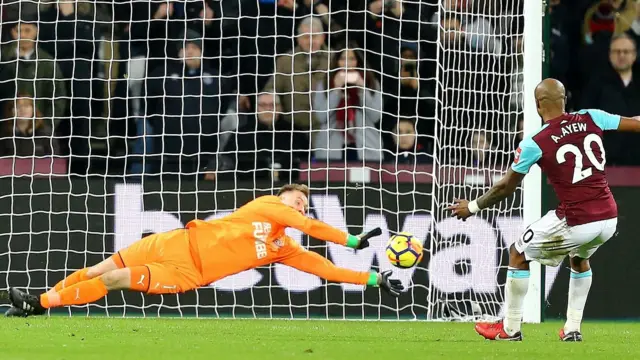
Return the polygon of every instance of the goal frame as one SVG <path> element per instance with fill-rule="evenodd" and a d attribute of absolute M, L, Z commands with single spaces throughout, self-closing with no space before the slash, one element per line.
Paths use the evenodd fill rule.
<path fill-rule="evenodd" d="M 528 0 L 524 2 L 524 18 L 523 91 L 524 101 L 523 109 L 524 113 L 523 130 L 525 136 L 538 130 L 541 124 L 534 99 L 535 86 L 542 80 L 544 55 L 543 25 L 546 9 L 546 0 L 541 2 Z M 544 316 L 543 312 L 545 299 L 544 266 L 537 262 L 530 262 L 530 276 L 529 289 L 524 301 L 523 321 L 529 323 L 539 323 L 543 321 Z M 530 170 L 523 183 L 523 225 L 527 226 L 540 218 L 542 211 L 542 191 L 543 179 L 541 169 L 536 164 Z"/>

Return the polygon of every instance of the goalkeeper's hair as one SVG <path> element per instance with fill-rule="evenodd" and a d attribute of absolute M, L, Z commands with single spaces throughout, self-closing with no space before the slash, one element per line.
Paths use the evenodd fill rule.
<path fill-rule="evenodd" d="M 281 187 L 278 192 L 277 196 L 283 195 L 281 194 L 291 191 L 299 191 L 303 193 L 308 199 L 309 195 L 309 189 L 307 185 L 301 184 L 288 184 Z"/>

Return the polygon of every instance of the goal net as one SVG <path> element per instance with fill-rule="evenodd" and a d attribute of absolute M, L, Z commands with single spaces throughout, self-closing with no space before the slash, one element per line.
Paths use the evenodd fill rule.
<path fill-rule="evenodd" d="M 5 1 L 2 8 L 0 76 L 2 107 L 0 173 L 0 288 L 16 287 L 40 294 L 77 269 L 94 265 L 146 235 L 183 227 L 192 219 L 218 219 L 260 195 L 273 194 L 286 182 L 306 183 L 311 190 L 309 215 L 354 234 L 381 226 L 384 234 L 371 241 L 371 248 L 356 252 L 288 230 L 288 234 L 309 250 L 325 256 L 340 267 L 363 271 L 393 269 L 385 256 L 385 244 L 394 233 L 409 232 L 424 242 L 425 257 L 416 268 L 393 271 L 408 290 L 395 300 L 375 288 L 333 283 L 280 264 L 251 269 L 181 295 L 148 296 L 129 292 L 113 292 L 95 304 L 59 309 L 51 313 L 106 315 L 462 320 L 500 313 L 508 258 L 507 249 L 521 231 L 523 203 L 521 193 L 464 223 L 451 218 L 445 208 L 455 198 L 475 198 L 508 169 L 515 145 L 523 132 L 523 1 L 450 0 L 441 2 L 388 0 L 339 2 L 324 0 L 190 0 L 186 1 L 55 2 Z"/>

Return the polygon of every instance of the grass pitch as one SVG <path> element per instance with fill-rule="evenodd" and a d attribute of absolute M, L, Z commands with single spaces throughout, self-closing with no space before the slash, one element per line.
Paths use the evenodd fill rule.
<path fill-rule="evenodd" d="M 23 319 L 0 319 L 0 360 L 34 359 L 81 360 L 104 359 L 154 359 L 208 359 L 241 360 L 322 359 L 376 360 L 381 359 L 544 359 L 640 359 L 640 323 L 624 322 L 587 322 L 582 329 L 586 340 L 582 343 L 562 343 L 556 338 L 561 322 L 548 322 L 536 325 L 524 324 L 523 329 L 524 339 L 522 343 L 488 342 L 476 334 L 471 323 L 385 322 L 252 320 L 103 318 L 59 317 L 55 316 Z"/>

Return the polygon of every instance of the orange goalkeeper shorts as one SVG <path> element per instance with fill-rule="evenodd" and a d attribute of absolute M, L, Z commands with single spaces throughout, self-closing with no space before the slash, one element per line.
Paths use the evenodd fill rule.
<path fill-rule="evenodd" d="M 195 264 L 191 254 L 188 229 L 179 229 L 163 233 L 155 234 L 145 237 L 113 255 L 112 258 L 119 267 L 125 267 L 131 269 L 131 289 L 152 294 L 159 294 L 182 293 L 199 287 L 203 279 Z"/>

